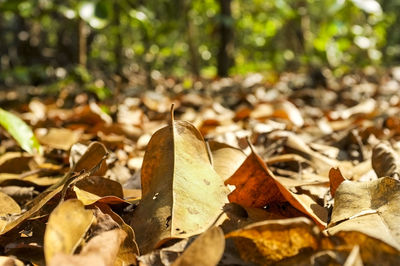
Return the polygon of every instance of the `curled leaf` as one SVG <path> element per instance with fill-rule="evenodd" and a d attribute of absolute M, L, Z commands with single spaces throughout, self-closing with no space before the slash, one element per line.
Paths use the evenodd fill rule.
<path fill-rule="evenodd" d="M 399 155 L 395 152 L 389 142 L 381 142 L 374 147 L 372 151 L 372 158 L 371 160 L 372 166 L 378 177 L 391 176 L 394 174 L 400 175 L 400 159 Z"/>

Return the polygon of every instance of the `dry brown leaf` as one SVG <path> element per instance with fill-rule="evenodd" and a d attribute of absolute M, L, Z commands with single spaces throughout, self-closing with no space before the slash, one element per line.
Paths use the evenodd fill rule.
<path fill-rule="evenodd" d="M 117 182 L 103 177 L 97 176 L 91 176 L 77 182 L 74 187 L 74 190 L 77 195 L 77 198 L 82 201 L 85 205 L 89 205 L 95 202 L 103 197 L 110 196 L 114 196 L 123 199 L 123 192 L 121 184 Z"/>
<path fill-rule="evenodd" d="M 227 190 L 221 177 L 215 172 L 210 163 L 205 142 L 196 128 L 187 122 L 173 120 L 173 114 L 169 126 L 162 128 L 153 135 L 149 143 L 144 157 L 141 175 L 142 187 L 142 199 L 133 216 L 132 225 L 137 235 L 137 241 L 142 253 L 147 253 L 167 239 L 176 237 L 183 238 L 201 233 L 211 225 L 222 210 L 222 206 L 227 202 L 226 196 Z"/>
<path fill-rule="evenodd" d="M 329 171 L 332 167 L 338 167 L 339 162 L 335 160 L 325 156 L 311 149 L 300 137 L 290 133 L 287 138 L 286 145 L 288 148 L 292 149 L 297 153 L 313 163 L 318 173 L 322 175 L 327 175 Z"/>
<path fill-rule="evenodd" d="M 162 247 L 144 255 L 138 257 L 139 265 L 142 266 L 146 266 L 157 265 L 161 266 L 166 265 L 164 266 L 169 266 L 183 253 L 185 249 L 188 245 L 190 238 L 185 238 L 187 239 L 182 239 L 177 242 L 173 244 L 168 246 Z"/>
<path fill-rule="evenodd" d="M 393 149 L 389 142 L 381 142 L 374 147 L 372 151 L 372 155 L 371 162 L 372 166 L 378 177 L 391 176 L 394 174 L 400 175 L 400 157 Z"/>
<path fill-rule="evenodd" d="M 75 164 L 72 169 L 73 172 L 79 172 L 83 170 L 88 171 L 94 167 L 98 168 L 91 174 L 97 176 L 102 176 L 106 173 L 107 169 L 107 165 L 104 159 L 108 154 L 107 150 L 105 146 L 99 142 L 92 142 L 87 148 L 84 153 Z M 100 165 L 98 165 L 99 163 L 100 161 Z"/>
<path fill-rule="evenodd" d="M 213 141 L 208 142 L 212 155 L 212 164 L 215 171 L 225 180 L 229 178 L 236 171 L 246 158 L 245 154 L 242 150 L 238 149 L 226 144 Z"/>
<path fill-rule="evenodd" d="M 359 245 L 359 254 L 361 258 L 363 263 L 367 265 L 397 265 L 400 260 L 400 252 L 393 247 L 380 240 L 369 236 L 360 232 L 352 231 L 342 231 L 337 233 L 334 237 L 328 238 L 334 243 L 335 247 L 330 246 L 322 247 L 328 249 L 342 250 L 351 249 Z"/>
<path fill-rule="evenodd" d="M 85 210 L 83 204 L 78 200 L 72 199 L 61 203 L 50 215 L 49 218 L 44 236 L 44 250 L 46 263 L 50 263 L 56 254 L 62 253 L 60 254 L 72 255 L 75 250 L 82 241 L 84 236 L 94 220 L 94 216 L 92 210 Z"/>
<path fill-rule="evenodd" d="M 0 216 L 2 216 L 8 214 L 19 214 L 21 211 L 21 209 L 19 205 L 15 202 L 13 198 L 2 192 L 0 192 Z"/>
<path fill-rule="evenodd" d="M 397 212 L 400 208 L 400 182 L 392 178 L 384 177 L 379 179 L 367 182 L 359 182 L 344 181 L 338 188 L 335 194 L 335 202 L 331 217 L 331 221 L 328 227 L 327 231 L 330 235 L 334 235 L 342 231 L 358 231 L 380 240 L 400 250 L 400 217 Z"/>
<path fill-rule="evenodd" d="M 260 157 L 252 150 L 251 154 L 246 159 L 236 172 L 231 177 L 225 181 L 225 184 L 235 185 L 236 189 L 228 195 L 230 202 L 234 202 L 247 207 L 262 207 L 271 202 L 284 202 L 286 200 L 281 193 L 275 181 L 272 177 L 272 173 L 268 170 Z"/>
<path fill-rule="evenodd" d="M 81 137 L 81 132 L 78 130 L 73 130 L 62 128 L 50 128 L 47 133 L 46 135 L 41 135 L 37 134 L 38 139 L 40 143 L 54 149 L 59 149 L 68 151 L 72 146 L 74 144 L 79 141 L 80 135 Z"/>
<path fill-rule="evenodd" d="M 237 187 L 228 197 L 231 202 L 235 202 L 247 207 L 263 207 L 269 203 L 278 202 L 283 202 L 287 201 L 294 207 L 305 214 L 311 217 L 320 227 L 325 227 L 327 219 L 327 214 L 326 210 L 315 202 L 306 194 L 296 194 L 288 190 L 273 174 L 268 168 L 261 158 L 255 153 L 254 149 L 250 146 L 253 149 L 251 153 L 236 172 L 224 183 L 234 185 Z"/>
<path fill-rule="evenodd" d="M 288 120 L 294 125 L 298 127 L 302 127 L 304 124 L 304 120 L 298 108 L 292 103 L 288 101 L 283 101 L 278 103 L 275 107 L 275 109 L 273 115 L 275 117 L 283 118 Z"/>
<path fill-rule="evenodd" d="M 19 174 L 26 171 L 30 170 L 30 166 L 32 163 L 33 157 L 30 155 L 26 153 L 14 152 L 9 152 L 0 156 L 0 173 L 10 173 Z"/>
<path fill-rule="evenodd" d="M 104 159 L 107 153 L 106 149 L 101 143 L 93 142 L 88 148 L 84 154 L 76 164 L 77 165 L 56 184 L 50 187 L 41 193 L 26 206 L 27 211 L 17 218 L 10 221 L 1 228 L 0 235 L 4 234 L 16 227 L 26 220 L 42 210 L 45 205 L 59 193 L 66 190 L 70 184 L 86 177 L 88 177 L 96 173 L 104 171 Z M 79 173 L 83 170 L 83 174 Z M 77 174 L 73 171 L 79 172 Z"/>
<path fill-rule="evenodd" d="M 329 172 L 330 188 L 330 192 L 332 196 L 334 196 L 337 189 L 342 182 L 346 180 L 345 179 L 342 174 L 339 168 L 331 168 L 331 170 Z"/>
<path fill-rule="evenodd" d="M 182 266 L 195 264 L 200 266 L 217 265 L 221 258 L 223 254 L 225 247 L 225 239 L 223 231 L 218 227 L 212 227 L 200 235 L 183 253 L 171 266 Z"/>
<path fill-rule="evenodd" d="M 15 202 L 13 198 L 2 192 L 0 192 L 0 233 L 10 220 L 12 218 L 8 216 L 11 214 L 18 214 L 22 211 L 21 210 L 20 206 Z"/>
<path fill-rule="evenodd" d="M 333 120 L 342 119 L 346 120 L 355 115 L 362 114 L 367 114 L 372 113 L 375 109 L 377 105 L 376 101 L 374 99 L 370 98 L 358 104 L 347 109 L 335 111 L 332 111 L 329 115 Z"/>
<path fill-rule="evenodd" d="M 127 234 L 122 230 L 118 229 L 108 231 L 104 232 L 94 237 L 83 247 L 81 252 L 77 255 L 71 255 L 64 253 L 58 253 L 53 256 L 49 264 L 51 266 L 83 265 L 82 266 L 92 265 L 107 266 L 111 266 L 115 265 L 115 264 L 120 246 Z"/>
<path fill-rule="evenodd" d="M 118 253 L 117 258 L 118 265 L 127 265 L 136 264 L 136 257 L 139 253 L 139 249 L 137 244 L 135 240 L 135 234 L 132 228 L 118 215 L 107 205 L 97 201 L 96 205 L 104 214 L 108 214 L 120 227 L 126 234 L 126 237 L 121 245 Z"/>
<path fill-rule="evenodd" d="M 318 235 L 315 230 L 314 225 L 310 220 L 301 217 L 296 218 L 258 222 L 247 226 L 241 229 L 232 232 L 226 235 L 226 238 L 233 238 L 238 251 L 243 260 L 261 265 L 267 265 L 275 263 L 283 259 L 297 255 L 305 249 L 316 250 L 319 248 L 319 244 Z"/>

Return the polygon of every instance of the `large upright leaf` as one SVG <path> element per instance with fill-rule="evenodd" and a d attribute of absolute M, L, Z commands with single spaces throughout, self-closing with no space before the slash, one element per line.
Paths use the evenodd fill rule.
<path fill-rule="evenodd" d="M 148 145 L 144 158 L 141 175 L 142 187 L 142 199 L 138 207 L 135 211 L 132 223 L 141 252 L 146 253 L 170 238 L 183 238 L 198 234 L 206 230 L 222 211 L 222 207 L 227 201 L 227 189 L 224 185 L 222 179 L 211 166 L 205 143 L 200 133 L 194 126 L 187 122 L 173 120 L 172 114 L 170 124 L 156 132 L 152 137 Z"/>
<path fill-rule="evenodd" d="M 37 152 L 41 152 L 41 147 L 38 141 L 30 128 L 25 122 L 15 115 L 0 108 L 0 125 L 3 126 L 18 143 L 21 147 L 23 149 L 32 155 L 36 149 Z"/>
<path fill-rule="evenodd" d="M 341 231 L 358 231 L 378 239 L 400 250 L 400 217 L 399 213 L 400 207 L 400 182 L 394 179 L 388 177 L 384 177 L 379 179 L 367 182 L 358 182 L 344 181 L 337 189 L 335 195 L 335 203 L 331 217 L 331 221 L 326 232 L 333 235 Z"/>

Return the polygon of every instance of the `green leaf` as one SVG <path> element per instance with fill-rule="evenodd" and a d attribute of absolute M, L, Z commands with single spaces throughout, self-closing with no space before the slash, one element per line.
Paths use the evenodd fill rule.
<path fill-rule="evenodd" d="M 111 2 L 99 1 L 86 1 L 79 4 L 79 13 L 80 17 L 88 23 L 92 27 L 96 29 L 101 29 L 108 25 L 112 19 L 113 15 L 113 10 Z"/>
<path fill-rule="evenodd" d="M 41 147 L 38 141 L 34 135 L 31 129 L 25 122 L 15 115 L 11 113 L 0 108 L 0 125 L 4 127 L 9 134 L 17 141 L 21 148 L 31 154 L 33 154 L 35 150 L 39 153 L 41 153 Z"/>

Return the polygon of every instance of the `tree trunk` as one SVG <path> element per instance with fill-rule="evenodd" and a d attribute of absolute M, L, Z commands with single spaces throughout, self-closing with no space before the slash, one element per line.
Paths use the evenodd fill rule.
<path fill-rule="evenodd" d="M 86 67 L 87 61 L 87 27 L 84 21 L 80 18 L 78 18 L 78 43 L 79 41 L 78 50 L 78 64 L 84 67 Z"/>
<path fill-rule="evenodd" d="M 234 47 L 233 40 L 233 19 L 231 13 L 231 0 L 219 0 L 220 10 L 220 26 L 219 30 L 220 36 L 220 43 L 218 55 L 217 60 L 217 66 L 218 76 L 223 77 L 228 76 L 230 67 L 232 67 L 234 63 L 233 54 Z"/>
<path fill-rule="evenodd" d="M 190 18 L 189 13 L 191 9 L 191 0 L 184 0 L 184 16 L 187 32 L 187 41 L 189 49 L 189 52 L 191 63 L 190 62 L 192 74 L 197 77 L 201 76 L 200 75 L 200 72 L 198 58 L 197 48 L 195 42 L 194 36 L 194 31 L 193 24 Z"/>
<path fill-rule="evenodd" d="M 123 71 L 123 52 L 122 54 L 123 46 L 123 41 L 121 31 L 121 23 L 120 19 L 121 13 L 121 8 L 117 1 L 114 4 L 114 26 L 116 29 L 116 42 L 114 48 L 114 54 L 116 66 L 115 70 L 115 74 L 119 75 L 120 77 L 124 78 Z"/>

